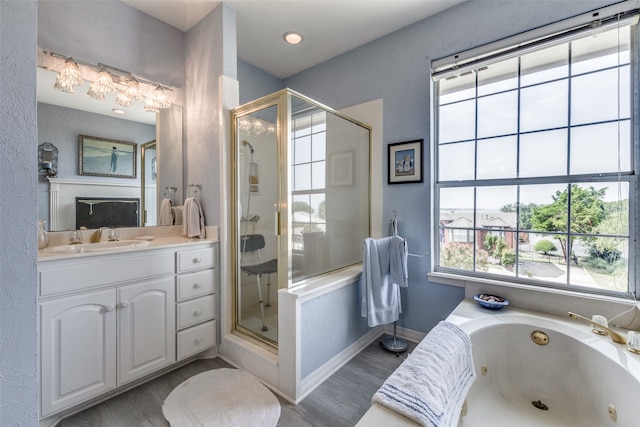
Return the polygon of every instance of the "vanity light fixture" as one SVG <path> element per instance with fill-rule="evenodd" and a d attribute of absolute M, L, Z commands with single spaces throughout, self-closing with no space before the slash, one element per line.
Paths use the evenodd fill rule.
<path fill-rule="evenodd" d="M 57 59 L 61 59 L 65 61 L 64 65 L 59 73 L 54 85 L 55 89 L 68 93 L 75 93 L 74 86 L 81 86 L 84 82 L 80 72 L 86 73 L 88 70 L 89 78 L 93 79 L 92 70 L 98 73 L 96 80 L 90 84 L 87 95 L 94 99 L 105 100 L 107 94 L 118 92 L 114 103 L 122 106 L 129 107 L 135 102 L 140 102 L 144 100 L 147 93 L 144 111 L 157 112 L 161 109 L 167 108 L 172 104 L 167 98 L 167 91 L 171 91 L 171 88 L 149 81 L 134 77 L 132 73 L 115 67 L 100 63 L 96 65 L 69 57 L 53 52 L 44 50 L 43 53 Z M 140 84 L 147 86 L 146 90 L 141 90 Z M 61 69 L 58 64 L 56 70 Z"/>
<path fill-rule="evenodd" d="M 283 37 L 286 42 L 293 45 L 297 45 L 303 41 L 303 36 L 296 32 L 290 31 L 283 34 Z"/>
<path fill-rule="evenodd" d="M 105 95 L 115 93 L 116 89 L 113 82 L 111 75 L 103 68 L 98 74 L 98 80 L 90 84 L 87 94 L 91 98 L 99 100 L 106 100 Z"/>
<path fill-rule="evenodd" d="M 126 83 L 126 88 L 119 91 L 115 101 L 119 105 L 129 107 L 131 106 L 133 102 L 141 102 L 144 98 L 140 91 L 139 83 L 136 79 L 131 77 Z"/>
<path fill-rule="evenodd" d="M 156 112 L 160 109 L 168 108 L 170 106 L 170 102 L 167 99 L 166 94 L 163 88 L 158 85 L 154 91 L 151 97 L 147 97 L 145 103 L 144 107 L 145 111 L 150 112 Z"/>
<path fill-rule="evenodd" d="M 70 57 L 66 59 L 63 69 L 59 74 L 54 85 L 54 88 L 63 92 L 70 93 L 75 93 L 74 86 L 82 86 L 84 82 L 80 76 L 77 62 Z"/>

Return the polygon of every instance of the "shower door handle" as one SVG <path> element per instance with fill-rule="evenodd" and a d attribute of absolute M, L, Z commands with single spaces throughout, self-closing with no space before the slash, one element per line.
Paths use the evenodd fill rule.
<path fill-rule="evenodd" d="M 275 213 L 275 235 L 278 236 L 280 235 L 280 213 L 281 212 L 277 211 Z"/>

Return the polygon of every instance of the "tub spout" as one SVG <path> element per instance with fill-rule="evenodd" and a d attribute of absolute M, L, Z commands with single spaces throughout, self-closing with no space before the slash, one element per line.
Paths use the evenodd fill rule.
<path fill-rule="evenodd" d="M 569 317 L 573 319 L 580 320 L 598 328 L 602 330 L 611 337 L 612 341 L 622 344 L 626 344 L 626 338 L 614 331 L 605 326 L 598 324 L 587 318 L 583 316 L 570 312 L 568 312 Z"/>

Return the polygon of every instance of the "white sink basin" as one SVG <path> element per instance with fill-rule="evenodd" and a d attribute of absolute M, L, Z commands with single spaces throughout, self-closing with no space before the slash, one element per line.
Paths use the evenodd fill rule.
<path fill-rule="evenodd" d="M 74 245 L 63 245 L 50 247 L 43 249 L 44 252 L 52 254 L 74 254 L 94 252 L 116 251 L 150 246 L 148 241 L 132 240 L 121 240 L 119 241 L 115 241 L 92 243 L 86 243 Z"/>

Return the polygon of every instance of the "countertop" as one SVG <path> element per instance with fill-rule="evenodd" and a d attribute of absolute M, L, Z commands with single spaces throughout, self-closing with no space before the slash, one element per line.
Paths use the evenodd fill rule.
<path fill-rule="evenodd" d="M 202 239 L 198 238 L 190 238 L 180 235 L 181 227 L 170 226 L 166 227 L 123 228 L 119 229 L 120 236 L 120 240 L 133 240 L 141 242 L 145 242 L 144 246 L 127 247 L 100 251 L 95 251 L 75 253 L 52 253 L 47 251 L 48 248 L 42 249 L 38 251 L 38 262 L 45 262 L 64 259 L 71 259 L 124 253 L 145 251 L 164 248 L 183 247 L 195 246 L 209 243 L 209 244 L 218 242 L 218 231 L 217 227 L 206 227 L 206 238 Z M 67 245 L 68 230 L 59 232 L 51 232 L 49 248 L 56 246 L 60 246 Z M 83 239 L 87 246 L 90 245 L 89 240 L 90 235 L 96 230 L 83 230 Z M 107 233 L 105 229 L 101 241 L 105 242 Z"/>

